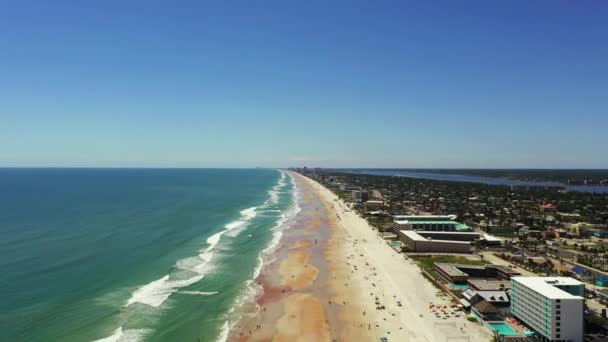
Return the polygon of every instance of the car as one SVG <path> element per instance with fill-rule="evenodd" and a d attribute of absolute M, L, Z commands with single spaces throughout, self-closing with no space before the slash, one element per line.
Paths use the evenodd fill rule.
<path fill-rule="evenodd" d="M 388 338 L 386 337 L 380 337 L 380 342 L 388 342 Z"/>

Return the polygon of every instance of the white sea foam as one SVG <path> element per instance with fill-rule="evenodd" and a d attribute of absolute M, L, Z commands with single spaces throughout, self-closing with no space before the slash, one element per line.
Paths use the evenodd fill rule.
<path fill-rule="evenodd" d="M 281 210 L 269 209 L 264 210 L 267 212 L 281 212 L 281 216 L 275 223 L 273 229 L 273 236 L 267 247 L 258 254 L 258 262 L 253 272 L 252 277 L 246 283 L 243 292 L 235 299 L 234 303 L 229 311 L 226 315 L 227 319 L 224 323 L 223 328 L 216 342 L 226 342 L 230 331 L 241 317 L 231 317 L 236 309 L 241 307 L 246 303 L 251 303 L 258 294 L 262 291 L 262 287 L 258 285 L 254 281 L 259 277 L 264 265 L 272 261 L 272 254 L 277 247 L 283 234 L 283 231 L 291 226 L 292 219 L 301 211 L 298 201 L 298 189 L 295 184 L 293 176 L 281 170 L 281 177 L 278 182 L 269 193 L 271 198 L 265 202 L 265 206 L 270 206 L 278 203 L 279 199 L 280 190 L 287 184 L 286 179 L 288 174 L 292 185 L 292 202 L 288 210 L 283 213 Z"/>
<path fill-rule="evenodd" d="M 124 330 L 120 327 L 114 331 L 112 335 L 101 339 L 95 340 L 92 342 L 139 342 L 144 340 L 146 335 L 151 331 L 148 329 L 128 329 Z"/>
<path fill-rule="evenodd" d="M 225 225 L 225 229 L 211 236 L 207 239 L 208 247 L 200 251 L 200 255 L 182 259 L 177 261 L 176 266 L 179 270 L 186 271 L 164 276 L 141 287 L 134 291 L 126 306 L 136 303 L 145 304 L 154 307 L 158 307 L 169 298 L 171 294 L 183 287 L 189 286 L 201 280 L 212 268 L 211 262 L 214 256 L 214 249 L 219 243 L 222 236 L 227 233 L 242 230 L 247 223 L 256 216 L 256 211 L 257 207 L 251 207 L 241 211 L 239 220 L 231 222 Z"/>
<path fill-rule="evenodd" d="M 123 333 L 122 327 L 120 327 L 115 330 L 114 330 L 113 334 L 107 337 L 100 339 L 92 341 L 94 342 L 115 342 L 119 341 Z"/>
<path fill-rule="evenodd" d="M 248 223 L 254 218 L 256 217 L 257 213 L 256 214 L 257 207 L 253 207 L 244 210 L 240 212 L 241 216 L 239 220 L 229 223 L 226 227 L 227 230 L 226 235 L 231 237 L 235 237 L 246 228 Z"/>
<path fill-rule="evenodd" d="M 220 292 L 215 291 L 209 292 L 199 291 L 178 291 L 177 293 L 181 294 L 194 295 L 209 296 L 217 294 L 218 293 Z"/>
<path fill-rule="evenodd" d="M 219 336 L 218 337 L 217 341 L 225 342 L 227 340 L 230 329 L 230 327 L 228 323 L 228 321 L 225 321 L 222 327 L 222 330 Z"/>
<path fill-rule="evenodd" d="M 268 200 L 264 203 L 265 206 L 274 205 L 278 203 L 281 190 L 286 184 L 287 173 L 284 171 L 280 171 L 281 175 L 281 176 L 277 183 L 272 189 L 267 192 L 270 196 Z"/>
<path fill-rule="evenodd" d="M 288 175 L 285 171 L 281 171 L 281 176 L 277 183 L 269 192 L 269 197 L 262 206 L 248 208 L 241 211 L 240 218 L 225 225 L 223 230 L 206 239 L 208 246 L 200 250 L 198 255 L 176 261 L 176 270 L 135 290 L 127 302 L 126 306 L 138 303 L 147 305 L 158 309 L 174 292 L 190 295 L 212 295 L 218 292 L 186 291 L 179 291 L 180 289 L 191 285 L 201 280 L 213 267 L 212 260 L 223 235 L 234 237 L 244 230 L 252 219 L 256 217 L 257 211 L 272 212 L 281 211 L 271 207 L 278 203 Z M 110 336 L 95 342 L 132 342 L 141 341 L 147 332 L 141 329 L 133 329 L 123 330 L 121 326 Z M 252 282 L 258 277 L 263 266 L 263 259 L 260 253 L 258 257 L 258 263 L 254 271 L 254 277 L 248 283 L 249 291 L 235 300 L 236 305 L 229 312 L 233 312 L 236 306 L 242 305 L 244 300 L 249 300 L 255 295 L 257 290 Z M 282 234 L 279 229 L 287 219 L 283 213 L 276 223 L 272 241 L 265 251 L 277 245 Z M 219 341 L 225 341 L 232 326 L 226 320 Z M 293 185 L 294 183 L 293 176 L 289 175 Z"/>
<path fill-rule="evenodd" d="M 128 306 L 134 303 L 139 303 L 148 305 L 152 307 L 158 307 L 174 292 L 183 287 L 189 286 L 201 280 L 204 276 L 204 274 L 200 274 L 184 279 L 170 279 L 170 275 L 167 275 L 146 285 L 141 287 L 134 292 L 126 305 Z"/>

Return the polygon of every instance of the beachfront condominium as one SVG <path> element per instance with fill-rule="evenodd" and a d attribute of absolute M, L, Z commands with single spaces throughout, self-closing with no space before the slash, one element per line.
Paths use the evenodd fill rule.
<path fill-rule="evenodd" d="M 511 310 L 512 314 L 539 334 L 543 341 L 566 342 L 578 342 L 583 340 L 584 284 L 572 278 L 564 277 L 511 277 Z"/>
<path fill-rule="evenodd" d="M 352 190 L 351 194 L 352 196 L 352 200 L 356 202 L 364 202 L 368 200 L 369 199 L 369 195 L 368 191 L 364 190 L 360 190 L 356 189 L 358 190 Z"/>

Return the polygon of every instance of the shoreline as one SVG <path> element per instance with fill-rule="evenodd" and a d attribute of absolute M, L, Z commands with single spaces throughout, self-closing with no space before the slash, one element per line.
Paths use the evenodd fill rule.
<path fill-rule="evenodd" d="M 467 339 L 471 341 L 486 341 L 492 336 L 483 327 L 468 323 L 464 317 L 439 320 L 429 314 L 428 303 L 449 304 L 449 300 L 438 297 L 436 288 L 424 277 L 416 264 L 395 251 L 382 240 L 365 220 L 352 211 L 329 190 L 313 180 L 296 173 L 289 172 L 296 187 L 294 196 L 300 209 L 287 229 L 283 230 L 270 261 L 262 266 L 259 276 L 252 282 L 262 289 L 255 299 L 255 311 L 244 314 L 242 319 L 235 323 L 227 336 L 227 341 L 374 341 L 385 335 L 389 340 L 434 342 L 452 338 Z M 376 306 L 386 306 L 381 311 Z"/>

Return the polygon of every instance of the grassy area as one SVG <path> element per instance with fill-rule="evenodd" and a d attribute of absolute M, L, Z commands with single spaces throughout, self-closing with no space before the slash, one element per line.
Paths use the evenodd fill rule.
<path fill-rule="evenodd" d="M 347 201 L 352 201 L 352 195 L 349 193 L 344 193 L 338 192 L 337 195 L 340 199 Z"/>
<path fill-rule="evenodd" d="M 505 231 L 507 232 L 493 232 L 489 234 L 492 235 L 499 237 L 508 238 L 519 238 L 518 232 L 514 231 L 508 232 L 510 231 Z"/>

